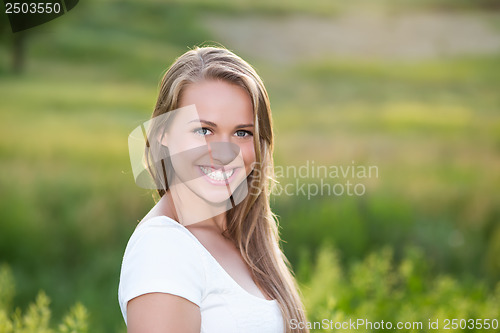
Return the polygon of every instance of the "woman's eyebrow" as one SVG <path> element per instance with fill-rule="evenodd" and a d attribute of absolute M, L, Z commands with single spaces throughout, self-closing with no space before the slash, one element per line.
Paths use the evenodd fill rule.
<path fill-rule="evenodd" d="M 234 128 L 238 129 L 241 128 L 253 127 L 255 125 L 253 124 L 240 124 L 242 125 L 238 125 Z"/>
<path fill-rule="evenodd" d="M 216 128 L 217 128 L 217 124 L 214 123 L 210 121 L 200 119 L 196 119 L 189 122 L 187 123 L 198 122 L 203 123 L 213 127 Z M 245 128 L 252 127 L 255 125 L 253 124 L 241 124 L 236 126 L 235 125 L 235 129 Z"/>
<path fill-rule="evenodd" d="M 218 126 L 215 123 L 208 121 L 200 119 L 195 119 L 187 123 L 190 124 L 188 123 L 198 122 L 206 124 L 215 128 Z"/>

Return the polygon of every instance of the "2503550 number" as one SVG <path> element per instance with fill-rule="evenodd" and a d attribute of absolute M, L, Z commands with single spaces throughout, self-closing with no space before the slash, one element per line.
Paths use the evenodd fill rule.
<path fill-rule="evenodd" d="M 450 319 L 444 319 L 444 325 L 443 329 L 467 329 L 465 328 L 472 329 L 496 329 L 499 327 L 499 323 L 497 319 Z"/>
<path fill-rule="evenodd" d="M 61 12 L 61 7 L 60 3 L 35 3 L 17 2 L 13 3 L 7 2 L 6 5 L 6 9 L 5 13 L 10 14 L 41 14 L 45 13 L 47 14 L 56 13 L 56 14 Z"/>

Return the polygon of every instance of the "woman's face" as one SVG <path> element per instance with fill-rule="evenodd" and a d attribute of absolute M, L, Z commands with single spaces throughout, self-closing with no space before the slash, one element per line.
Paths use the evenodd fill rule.
<path fill-rule="evenodd" d="M 252 101 L 246 90 L 239 86 L 220 80 L 207 80 L 196 83 L 190 84 L 184 90 L 176 113 L 161 143 L 168 147 L 176 179 L 174 183 L 183 183 L 198 196 L 212 203 L 220 203 L 229 199 L 239 185 L 243 183 L 251 171 L 256 160 L 253 140 L 254 126 Z"/>

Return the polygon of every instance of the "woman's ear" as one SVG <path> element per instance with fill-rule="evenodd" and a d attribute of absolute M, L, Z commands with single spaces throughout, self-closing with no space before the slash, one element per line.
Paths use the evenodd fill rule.
<path fill-rule="evenodd" d="M 162 134 L 158 136 L 158 142 L 162 145 L 168 147 L 168 137 L 166 133 L 164 131 Z"/>

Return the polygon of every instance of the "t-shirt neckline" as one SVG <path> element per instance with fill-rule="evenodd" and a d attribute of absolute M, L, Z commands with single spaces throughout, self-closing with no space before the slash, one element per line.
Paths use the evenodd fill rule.
<path fill-rule="evenodd" d="M 161 215 L 159 216 L 155 216 L 149 219 L 161 218 L 165 218 L 167 221 L 172 222 L 181 227 L 181 229 L 187 233 L 208 255 L 212 259 L 216 265 L 231 282 L 234 285 L 241 291 L 247 295 L 258 300 L 270 303 L 275 303 L 278 301 L 274 299 L 270 300 L 252 294 L 245 289 L 239 284 L 235 281 L 233 277 L 228 273 L 210 252 L 185 226 L 171 218 L 165 215 Z"/>

